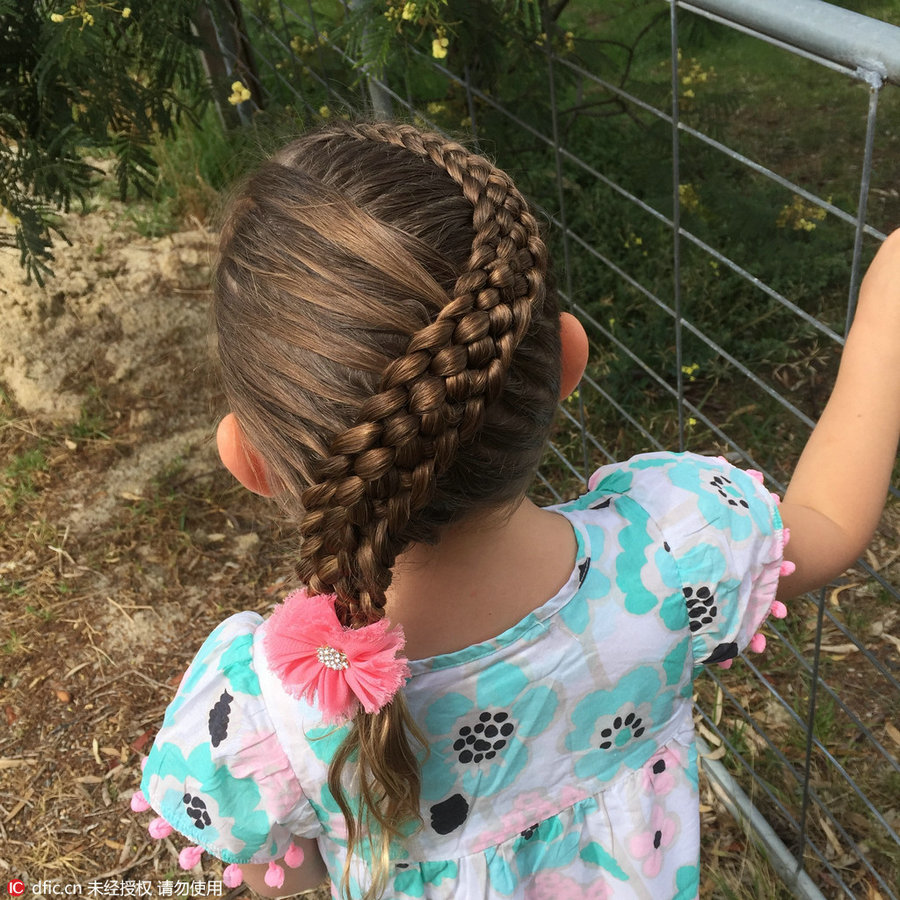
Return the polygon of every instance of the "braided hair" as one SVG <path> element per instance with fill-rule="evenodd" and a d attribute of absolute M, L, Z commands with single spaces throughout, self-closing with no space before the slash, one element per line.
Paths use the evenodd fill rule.
<path fill-rule="evenodd" d="M 300 518 L 299 579 L 314 593 L 336 593 L 338 617 L 346 627 L 360 627 L 381 619 L 396 557 L 413 542 L 438 542 L 442 528 L 476 511 L 501 507 L 521 498 L 536 469 L 551 425 L 559 389 L 559 324 L 555 295 L 547 286 L 547 252 L 535 218 L 508 175 L 458 143 L 406 124 L 329 125 L 288 145 L 247 180 L 233 202 L 222 233 L 214 287 L 218 350 L 227 396 L 247 438 L 266 461 L 270 480 L 283 503 Z M 329 770 L 329 785 L 348 822 L 349 855 L 368 839 L 374 882 L 368 896 L 377 896 L 387 880 L 392 840 L 402 838 L 401 827 L 419 819 L 420 763 L 410 740 L 422 741 L 400 693 L 379 714 L 358 713 Z M 351 759 L 360 801 L 354 813 L 343 787 Z"/>

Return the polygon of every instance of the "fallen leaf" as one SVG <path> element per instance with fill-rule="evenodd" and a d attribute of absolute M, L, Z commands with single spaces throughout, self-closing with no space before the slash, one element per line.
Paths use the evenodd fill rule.
<path fill-rule="evenodd" d="M 900 747 L 900 730 L 899 730 L 889 722 L 885 722 L 885 730 L 888 736 Z"/>
<path fill-rule="evenodd" d="M 12 759 L 0 758 L 0 769 L 12 768 L 15 767 L 34 764 L 36 760 L 28 758 L 16 759 Z"/>

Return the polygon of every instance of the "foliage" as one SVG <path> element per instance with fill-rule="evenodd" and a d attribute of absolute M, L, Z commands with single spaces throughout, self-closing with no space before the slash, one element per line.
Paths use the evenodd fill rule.
<path fill-rule="evenodd" d="M 678 200 L 682 226 L 692 238 L 682 241 L 679 273 L 672 263 L 673 174 L 670 123 L 615 91 L 621 89 L 663 113 L 672 106 L 669 7 L 658 0 L 540 1 L 537 21 L 522 5 L 484 0 L 320 0 L 273 2 L 249 0 L 247 21 L 269 107 L 255 122 L 261 127 L 285 109 L 303 129 L 333 116 L 392 115 L 469 140 L 507 169 L 543 215 L 561 289 L 595 321 L 592 372 L 603 396 L 588 384 L 583 392 L 595 429 L 622 418 L 625 409 L 662 443 L 678 444 L 672 389 L 680 380 L 693 411 L 686 412 L 687 443 L 702 450 L 719 441 L 704 421 L 716 422 L 738 443 L 762 454 L 776 472 L 779 465 L 759 446 L 776 433 L 782 441 L 800 440 L 802 433 L 783 421 L 783 409 L 765 397 L 720 352 L 719 347 L 813 418 L 821 411 L 821 374 L 833 364 L 834 349 L 810 324 L 770 293 L 702 248 L 709 246 L 839 334 L 843 329 L 851 245 L 846 226 L 824 210 L 687 134 L 682 135 Z M 779 88 L 798 81 L 788 54 L 767 47 L 748 50 L 730 30 L 699 17 L 684 17 L 679 25 L 679 103 L 682 122 L 819 192 L 820 185 L 783 164 L 823 155 L 822 121 L 813 102 L 783 103 Z M 829 201 L 852 211 L 858 186 L 845 165 L 827 181 Z M 754 108 L 783 110 L 783 127 L 774 132 L 756 127 L 745 111 Z M 622 428 L 611 451 L 619 456 L 647 448 L 644 435 Z M 686 323 L 678 356 L 674 339 L 676 285 Z M 850 119 L 844 133 L 829 119 L 830 142 L 850 142 Z M 806 91 L 835 91 L 817 72 Z M 858 96 L 858 85 L 837 87 L 846 106 Z M 723 409 L 719 387 L 727 384 L 732 402 Z M 749 51 L 760 58 L 734 60 Z"/>
<path fill-rule="evenodd" d="M 198 0 L 76 0 L 68 5 L 62 0 L 0 0 L 0 213 L 13 234 L 0 232 L 0 244 L 17 246 L 28 275 L 40 281 L 49 271 L 53 233 L 60 235 L 53 218 L 53 210 L 68 209 L 74 198 L 84 203 L 103 172 L 89 161 L 87 154 L 113 153 L 116 188 L 122 200 L 132 192 L 147 195 L 154 181 L 155 163 L 149 148 L 155 137 L 170 135 L 184 116 L 195 118 L 205 101 L 206 79 L 191 23 Z"/>

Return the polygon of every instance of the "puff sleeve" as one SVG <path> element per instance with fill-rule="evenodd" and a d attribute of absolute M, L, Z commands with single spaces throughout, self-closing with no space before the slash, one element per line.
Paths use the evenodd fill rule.
<path fill-rule="evenodd" d="M 751 641 L 772 608 L 782 566 L 785 535 L 775 498 L 761 485 L 761 476 L 738 469 L 723 459 L 703 457 L 692 454 L 654 453 L 637 456 L 625 463 L 603 467 L 590 478 L 591 495 L 609 493 L 633 500 L 646 518 L 646 528 L 657 536 L 651 551 L 667 586 L 673 590 L 672 603 L 683 606 L 695 665 L 727 662 L 748 646 L 757 649 Z"/>
<path fill-rule="evenodd" d="M 229 863 L 266 863 L 283 857 L 291 850 L 291 836 L 317 837 L 322 831 L 278 737 L 259 678 L 254 639 L 263 618 L 246 611 L 230 617 L 210 635 L 187 670 L 146 761 L 140 792 L 166 823 L 199 847 Z"/>

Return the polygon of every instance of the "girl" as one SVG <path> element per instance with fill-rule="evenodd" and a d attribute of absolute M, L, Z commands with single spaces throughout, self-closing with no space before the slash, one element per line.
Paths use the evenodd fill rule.
<path fill-rule="evenodd" d="M 887 241 L 867 275 L 833 397 L 804 452 L 781 509 L 756 479 L 719 459 L 656 452 L 597 470 L 580 500 L 541 510 L 525 497 L 545 445 L 557 402 L 576 386 L 586 361 L 587 339 L 576 319 L 559 313 L 536 220 L 507 175 L 460 145 L 401 124 L 329 126 L 288 145 L 248 180 L 233 202 L 222 235 L 214 289 L 218 352 L 231 411 L 218 427 L 221 460 L 248 489 L 275 498 L 297 517 L 302 538 L 296 571 L 302 585 L 267 619 L 246 611 L 216 628 L 188 670 L 153 746 L 133 808 L 157 810 L 150 832 L 162 837 L 175 828 L 195 843 L 181 851 L 181 864 L 190 869 L 205 848 L 228 863 L 223 879 L 276 897 L 314 887 L 328 875 L 335 896 L 358 898 L 694 898 L 698 892 L 698 791 L 691 711 L 692 680 L 702 663 L 729 664 L 741 649 L 762 647 L 757 630 L 768 614 L 784 615 L 781 600 L 827 582 L 859 556 L 876 526 L 888 483 L 900 428 L 900 233 Z"/>

